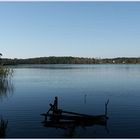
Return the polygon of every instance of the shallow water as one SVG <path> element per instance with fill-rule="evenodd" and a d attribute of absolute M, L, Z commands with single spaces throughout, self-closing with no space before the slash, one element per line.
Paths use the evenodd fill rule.
<path fill-rule="evenodd" d="M 6 137 L 11 138 L 54 138 L 73 137 L 86 138 L 90 137 L 92 138 L 96 137 L 103 138 L 127 138 L 131 138 L 140 137 L 140 84 L 140 65 L 21 65 L 14 68 L 14 74 L 10 82 L 12 86 L 12 91 L 7 90 L 7 95 L 2 97 L 0 93 L 0 115 L 6 120 L 8 120 L 8 127 L 6 132 Z M 104 114 L 105 110 L 105 103 L 109 98 L 108 111 L 108 117 L 107 126 L 92 125 L 85 127 L 80 126 L 75 128 L 71 134 L 69 128 L 65 129 L 44 127 L 41 122 L 45 119 L 40 114 L 48 111 L 49 107 L 49 104 L 53 102 L 55 96 L 58 96 L 59 104 L 59 108 L 66 110 L 85 114 L 96 115 Z"/>

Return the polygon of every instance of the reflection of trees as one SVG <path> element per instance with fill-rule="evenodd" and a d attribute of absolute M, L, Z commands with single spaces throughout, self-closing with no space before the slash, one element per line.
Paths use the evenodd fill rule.
<path fill-rule="evenodd" d="M 7 67 L 0 66 L 0 98 L 7 97 L 9 93 L 12 93 L 13 91 L 13 86 L 11 78 L 13 74 L 13 70 Z"/>

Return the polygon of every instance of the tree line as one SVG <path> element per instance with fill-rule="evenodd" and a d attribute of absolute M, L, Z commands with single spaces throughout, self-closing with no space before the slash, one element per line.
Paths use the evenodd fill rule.
<path fill-rule="evenodd" d="M 115 58 L 102 58 L 104 59 L 98 58 L 91 58 L 75 57 L 70 57 L 72 56 L 67 57 L 63 56 L 65 57 L 59 57 L 52 56 L 48 57 L 40 57 L 36 58 L 20 59 L 16 59 L 18 58 L 12 59 L 4 58 L 0 60 L 3 65 L 10 65 L 27 64 L 140 64 L 140 57 L 132 58 L 123 57 Z"/>

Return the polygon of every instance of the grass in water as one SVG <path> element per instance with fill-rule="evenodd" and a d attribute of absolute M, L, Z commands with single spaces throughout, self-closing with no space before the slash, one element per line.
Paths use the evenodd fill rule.
<path fill-rule="evenodd" d="M 2 79 L 7 78 L 13 75 L 13 70 L 12 69 L 8 67 L 0 66 L 0 78 Z"/>
<path fill-rule="evenodd" d="M 6 131 L 8 123 L 8 121 L 6 121 L 2 118 L 1 117 L 0 124 L 0 138 L 4 138 L 6 135 Z"/>
<path fill-rule="evenodd" d="M 7 97 L 8 95 L 8 93 L 12 93 L 13 89 L 13 85 L 11 79 L 11 78 L 13 75 L 13 70 L 12 69 L 8 67 L 0 66 L 0 99 L 3 99 L 3 97 Z"/>

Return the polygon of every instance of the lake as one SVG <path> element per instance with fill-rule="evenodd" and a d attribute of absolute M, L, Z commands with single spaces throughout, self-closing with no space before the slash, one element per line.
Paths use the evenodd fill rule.
<path fill-rule="evenodd" d="M 9 81 L 8 88 L 4 90 L 0 88 L 0 115 L 3 119 L 8 120 L 8 124 L 6 134 L 6 138 L 65 138 L 67 137 L 84 138 L 140 138 L 140 69 L 140 65 L 124 65 L 126 64 L 118 65 L 108 65 L 110 64 L 102 65 L 62 65 L 25 65 L 13 66 L 14 73 L 12 78 Z M 95 115 L 100 115 L 104 114 L 105 110 L 105 102 L 109 99 L 107 114 L 108 118 L 106 126 L 97 125 L 81 126 L 76 126 L 71 130 L 70 128 L 64 129 L 59 128 L 55 127 L 46 127 L 41 123 L 45 118 L 39 114 L 47 112 L 50 107 L 49 104 L 54 101 L 56 95 L 58 98 L 59 109 L 60 108 L 64 110 L 76 112 L 84 114 Z"/>

